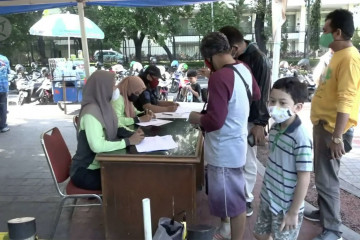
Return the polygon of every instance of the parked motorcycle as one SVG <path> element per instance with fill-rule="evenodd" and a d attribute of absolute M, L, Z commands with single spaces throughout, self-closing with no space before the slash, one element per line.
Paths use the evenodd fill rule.
<path fill-rule="evenodd" d="M 19 92 L 18 99 L 18 105 L 22 105 L 25 103 L 29 103 L 37 101 L 41 104 L 48 104 L 48 103 L 53 101 L 53 98 L 51 82 L 49 78 L 49 72 L 47 68 L 43 68 L 41 71 L 42 77 L 37 79 L 31 79 L 27 77 L 24 77 L 20 79 L 17 83 L 17 88 Z"/>
<path fill-rule="evenodd" d="M 171 80 L 169 78 L 165 78 L 165 80 L 161 79 L 159 79 L 158 91 L 159 93 L 159 100 L 163 100 L 167 101 L 168 99 L 169 84 L 170 86 L 171 84 Z"/>
<path fill-rule="evenodd" d="M 18 77 L 17 73 L 13 70 L 11 70 L 9 75 L 8 73 L 8 80 L 9 86 L 9 90 L 16 90 L 17 92 L 17 87 L 16 82 L 17 84 Z"/>
<path fill-rule="evenodd" d="M 172 77 L 172 84 L 170 90 L 170 92 L 174 93 L 178 92 L 180 85 L 181 81 L 185 78 L 187 70 L 188 70 L 188 65 L 185 63 L 181 63 L 178 67 L 176 71 L 173 72 Z"/>
<path fill-rule="evenodd" d="M 188 91 L 187 86 L 190 86 L 191 83 L 190 82 L 187 78 L 182 78 L 179 83 L 178 93 L 176 99 L 176 101 L 181 102 L 187 102 L 189 101 L 188 96 L 188 92 L 192 93 L 190 92 L 192 91 Z M 192 100 L 192 94 L 191 96 L 191 102 Z M 184 87 L 184 91 L 183 89 Z"/>

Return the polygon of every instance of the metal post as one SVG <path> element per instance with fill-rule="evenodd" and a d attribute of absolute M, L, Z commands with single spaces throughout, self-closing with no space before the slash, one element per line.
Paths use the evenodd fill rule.
<path fill-rule="evenodd" d="M 89 59 L 88 47 L 85 29 L 84 16 L 84 8 L 85 2 L 82 1 L 84 0 L 76 0 L 78 1 L 77 5 L 78 9 L 80 24 L 80 28 L 82 37 L 81 37 L 83 53 L 84 62 L 84 66 L 86 79 L 88 79 L 90 75 L 89 68 L 90 68 Z"/>
<path fill-rule="evenodd" d="M 212 32 L 214 32 L 214 15 L 213 2 L 211 2 L 211 20 L 212 28 Z"/>
<path fill-rule="evenodd" d="M 310 0 L 304 0 L 305 2 L 305 4 L 307 8 L 306 13 L 307 11 L 306 15 L 307 13 L 306 20 L 307 21 L 306 24 L 305 36 L 304 51 L 304 58 L 308 58 L 308 54 L 309 40 L 309 34 L 310 34 L 309 30 L 310 14 Z"/>
<path fill-rule="evenodd" d="M 177 59 L 176 56 L 176 47 L 175 38 L 173 35 L 173 43 L 172 41 L 173 47 L 173 58 L 176 59 Z"/>

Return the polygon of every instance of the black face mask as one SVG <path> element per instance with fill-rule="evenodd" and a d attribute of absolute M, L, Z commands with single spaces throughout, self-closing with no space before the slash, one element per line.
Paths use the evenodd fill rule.
<path fill-rule="evenodd" d="M 134 102 L 136 102 L 139 97 L 133 93 L 129 96 L 128 97 L 129 101 Z"/>

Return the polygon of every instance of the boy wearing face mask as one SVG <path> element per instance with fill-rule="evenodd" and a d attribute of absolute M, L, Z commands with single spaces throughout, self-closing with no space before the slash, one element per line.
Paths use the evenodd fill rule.
<path fill-rule="evenodd" d="M 149 111 L 142 112 L 136 109 L 133 104 L 138 98 L 141 93 L 146 89 L 144 82 L 139 77 L 135 76 L 130 76 L 123 79 L 115 88 L 113 94 L 111 103 L 117 116 L 118 120 L 118 126 L 127 126 L 132 125 L 139 122 L 148 122 L 153 118 L 153 114 Z"/>
<path fill-rule="evenodd" d="M 312 157 L 312 141 L 310 135 L 298 116 L 297 113 L 302 110 L 303 104 L 307 97 L 307 88 L 306 84 L 302 83 L 295 77 L 289 77 L 277 80 L 274 84 L 270 94 L 268 107 L 269 113 L 275 122 L 271 127 L 269 134 L 269 154 L 260 197 L 260 202 L 259 211 L 254 229 L 254 235 L 256 239 L 273 239 L 290 240 L 297 239 L 303 218 L 304 202 L 310 180 L 310 172 L 313 168 Z"/>
<path fill-rule="evenodd" d="M 146 109 L 150 110 L 154 113 L 165 112 L 175 112 L 178 106 L 175 102 L 163 101 L 159 101 L 158 98 L 157 87 L 160 79 L 162 79 L 161 73 L 159 68 L 154 65 L 150 65 L 143 71 L 139 73 L 139 76 L 143 81 L 147 89 L 141 93 L 136 101 L 134 101 L 134 105 L 138 110 L 143 111 Z"/>

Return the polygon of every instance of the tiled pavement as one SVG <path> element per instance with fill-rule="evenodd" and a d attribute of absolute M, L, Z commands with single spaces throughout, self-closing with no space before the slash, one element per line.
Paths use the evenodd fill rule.
<path fill-rule="evenodd" d="M 43 239 L 48 238 L 58 201 L 56 193 L 40 143 L 40 134 L 44 131 L 55 126 L 59 127 L 71 152 L 74 153 L 76 146 L 75 130 L 72 124 L 72 116 L 78 109 L 80 105 L 69 105 L 68 110 L 68 115 L 64 115 L 55 105 L 42 106 L 36 105 L 25 105 L 20 107 L 14 106 L 9 107 L 8 123 L 11 129 L 8 133 L 0 133 L 0 184 L 0 232 L 7 232 L 7 220 L 17 217 L 32 216 L 36 218 L 37 228 L 39 237 Z M 95 207 L 93 208 L 80 208 L 74 211 L 72 217 L 69 210 L 63 212 L 55 239 L 105 239 L 101 208 Z M 356 161 L 359 154 L 359 144 L 356 149 L 344 159 L 341 174 L 345 183 L 358 193 L 358 186 L 360 177 L 354 169 L 359 166 Z M 198 192 L 198 217 L 202 223 L 217 225 L 218 220 L 210 216 L 207 209 L 206 197 L 203 192 Z M 320 227 L 304 220 L 299 239 L 306 240 L 310 239 L 321 231 Z M 256 215 L 256 211 L 253 216 L 248 218 L 246 235 L 244 239 L 253 239 L 251 233 Z M 260 190 L 262 177 L 259 173 L 255 193 L 257 197 Z M 348 239 L 360 239 L 358 235 L 353 236 L 349 235 Z M 302 117 L 306 125 L 306 107 Z M 255 201 L 255 209 L 257 209 L 258 197 Z M 356 129 L 355 133 L 360 135 L 360 130 Z"/>

